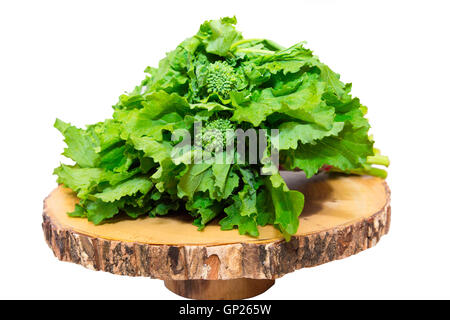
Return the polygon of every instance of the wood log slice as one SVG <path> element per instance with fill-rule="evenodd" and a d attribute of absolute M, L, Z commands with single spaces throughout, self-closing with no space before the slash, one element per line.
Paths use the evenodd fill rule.
<path fill-rule="evenodd" d="M 250 298 L 260 294 L 269 289 L 275 282 L 275 280 L 260 279 L 238 278 L 240 279 L 222 280 L 165 280 L 164 283 L 169 290 L 183 297 L 192 299 L 211 300 L 234 300 Z"/>
<path fill-rule="evenodd" d="M 297 269 L 316 266 L 331 261 L 344 258 L 374 246 L 389 230 L 390 220 L 390 191 L 385 181 L 374 177 L 320 174 L 309 180 L 300 172 L 282 172 L 289 188 L 299 190 L 305 194 L 305 207 L 300 217 L 300 227 L 290 241 L 286 242 L 279 231 L 272 226 L 259 227 L 260 236 L 255 238 L 239 234 L 237 230 L 222 231 L 217 221 L 213 221 L 202 231 L 197 231 L 189 216 L 175 214 L 162 217 L 132 219 L 121 216 L 97 227 L 83 218 L 72 218 L 67 215 L 79 200 L 70 189 L 59 186 L 44 200 L 43 227 L 46 241 L 58 259 L 80 264 L 90 269 L 105 271 L 120 275 L 149 277 L 167 280 L 166 285 L 169 289 L 182 288 L 187 282 L 175 284 L 170 280 L 226 280 L 247 278 L 273 280 Z M 267 288 L 272 284 L 266 282 Z"/>

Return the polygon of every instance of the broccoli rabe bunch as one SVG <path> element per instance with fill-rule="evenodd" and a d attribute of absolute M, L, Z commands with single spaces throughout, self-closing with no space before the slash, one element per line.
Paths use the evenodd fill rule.
<path fill-rule="evenodd" d="M 338 74 L 334 72 L 301 43 L 286 48 L 268 39 L 245 39 L 235 28 L 236 18 L 224 18 L 219 20 L 205 21 L 195 35 L 185 40 L 161 60 L 157 68 L 147 67 L 145 79 L 132 91 L 120 96 L 111 119 L 80 129 L 57 119 L 55 126 L 64 134 L 67 145 L 64 155 L 75 161 L 74 165 L 62 165 L 55 170 L 59 182 L 76 192 L 80 201 L 69 215 L 86 218 L 97 224 L 120 214 L 135 218 L 144 215 L 161 216 L 177 211 L 191 215 L 199 231 L 215 218 L 223 230 L 238 229 L 239 233 L 257 237 L 261 226 L 274 225 L 288 240 L 297 230 L 305 199 L 299 191 L 289 190 L 278 170 L 278 166 L 271 166 L 268 172 L 267 159 L 279 154 L 279 165 L 286 169 L 301 169 L 309 178 L 323 169 L 361 175 L 368 174 L 385 177 L 386 173 L 379 165 L 389 165 L 388 159 L 373 148 L 373 140 L 368 133 L 370 126 L 365 116 L 367 109 L 358 98 L 351 95 L 351 84 L 342 83 Z M 205 151 L 218 156 L 224 148 L 233 144 L 236 134 L 226 134 L 241 129 L 243 133 L 252 130 L 266 130 L 269 143 L 265 149 L 255 143 L 245 146 L 248 155 L 257 151 L 262 157 L 258 163 L 251 162 L 245 156 L 225 162 L 199 161 L 197 155 Z M 196 128 L 200 122 L 203 128 L 197 132 Z"/>

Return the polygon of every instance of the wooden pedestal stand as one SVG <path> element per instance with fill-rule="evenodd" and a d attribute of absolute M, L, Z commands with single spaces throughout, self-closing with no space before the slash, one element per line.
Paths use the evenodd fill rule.
<path fill-rule="evenodd" d="M 274 284 L 274 280 L 297 269 L 316 266 L 331 261 L 344 258 L 374 246 L 389 230 L 390 220 L 390 191 L 384 180 L 372 177 L 319 175 L 307 181 L 301 173 L 284 172 L 283 176 L 291 189 L 298 189 L 305 194 L 306 201 L 305 208 L 300 217 L 300 227 L 289 243 L 284 241 L 282 235 L 272 226 L 261 227 L 259 239 L 240 235 L 237 230 L 221 231 L 217 222 L 209 224 L 202 232 L 197 231 L 188 215 L 173 215 L 157 218 L 143 218 L 134 220 L 121 217 L 111 222 L 96 226 L 84 219 L 68 217 L 66 212 L 72 211 L 77 199 L 72 191 L 61 186 L 54 190 L 44 202 L 43 227 L 46 241 L 58 259 L 77 263 L 91 269 L 105 271 L 120 275 L 150 277 L 164 280 L 168 289 L 181 296 L 196 299 L 239 299 L 252 297 L 265 291 Z"/>

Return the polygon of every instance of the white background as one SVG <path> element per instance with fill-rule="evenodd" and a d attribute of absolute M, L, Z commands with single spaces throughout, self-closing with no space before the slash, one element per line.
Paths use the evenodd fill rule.
<path fill-rule="evenodd" d="M 273 288 L 258 297 L 262 299 L 405 298 L 450 298 L 450 260 L 449 239 L 450 219 L 448 178 L 450 97 L 449 4 L 444 1 L 242 1 L 167 1 L 0 1 L 0 8 L 0 189 L 1 206 L 0 211 L 0 298 L 35 298 L 170 299 L 178 297 L 164 288 L 162 281 L 143 278 L 132 278 L 91 271 L 76 265 L 57 261 L 45 243 L 41 227 L 42 200 L 56 185 L 52 171 L 63 159 L 60 155 L 64 147 L 61 136 L 52 126 L 56 117 L 80 126 L 102 120 L 112 114 L 111 107 L 123 91 L 131 89 L 143 79 L 146 65 L 156 66 L 159 60 L 185 38 L 194 34 L 203 21 L 236 14 L 239 28 L 246 37 L 265 37 L 287 46 L 306 39 L 309 47 L 347 82 L 353 82 L 353 92 L 368 108 L 377 147 L 391 157 L 388 182 L 392 190 L 392 223 L 390 232 L 376 247 L 352 257 L 310 269 L 299 270 L 278 280 Z"/>

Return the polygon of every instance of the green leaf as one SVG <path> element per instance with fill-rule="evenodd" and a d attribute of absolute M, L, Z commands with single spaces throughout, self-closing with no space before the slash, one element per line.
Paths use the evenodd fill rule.
<path fill-rule="evenodd" d="M 116 203 L 108 202 L 104 202 L 100 200 L 94 201 L 89 201 L 86 207 L 88 220 L 92 222 L 97 225 L 104 221 L 104 220 L 109 219 L 116 215 L 119 211 Z"/>
<path fill-rule="evenodd" d="M 223 193 L 225 189 L 229 171 L 230 171 L 231 165 L 232 164 L 213 164 L 212 167 L 212 172 L 214 176 L 215 180 L 214 182 L 214 186 L 217 187 L 220 193 Z"/>
<path fill-rule="evenodd" d="M 270 89 L 264 89 L 261 93 L 260 97 L 246 105 L 235 105 L 236 109 L 231 120 L 239 122 L 247 121 L 255 126 L 259 126 L 268 116 L 276 112 L 283 113 L 293 118 L 316 124 L 330 130 L 333 123 L 334 117 L 334 109 L 324 103 L 321 99 L 324 89 L 323 83 L 319 82 L 315 82 L 311 80 L 304 85 L 300 86 L 299 90 L 289 95 L 275 97 Z"/>
<path fill-rule="evenodd" d="M 320 63 L 317 58 L 313 56 L 312 51 L 308 49 L 304 48 L 303 43 L 298 43 L 288 48 L 276 51 L 270 54 L 266 54 L 257 58 L 253 62 L 258 65 L 262 65 L 265 63 L 276 61 L 300 61 L 312 65 L 316 65 Z"/>
<path fill-rule="evenodd" d="M 227 56 L 232 44 L 238 40 L 243 39 L 241 33 L 237 31 L 233 25 L 237 23 L 236 18 L 223 18 L 219 20 L 212 20 L 204 22 L 201 26 L 197 36 L 203 43 L 205 47 L 206 52 L 217 55 L 222 56 Z"/>
<path fill-rule="evenodd" d="M 296 149 L 299 141 L 303 144 L 310 144 L 329 136 L 334 136 L 338 135 L 340 131 L 344 128 L 344 122 L 335 122 L 330 130 L 326 130 L 319 126 L 314 124 L 304 124 L 296 122 L 286 122 L 282 123 L 279 129 L 279 146 L 280 150 L 292 149 Z"/>
<path fill-rule="evenodd" d="M 73 212 L 70 212 L 67 214 L 71 217 L 79 217 L 83 218 L 86 217 L 86 212 L 84 208 L 78 204 L 76 204 Z"/>
<path fill-rule="evenodd" d="M 172 148 L 169 142 L 165 141 L 161 142 L 161 143 L 150 137 L 142 137 L 138 138 L 134 136 L 131 140 L 133 145 L 137 150 L 141 150 L 144 152 L 145 156 L 153 158 L 157 162 L 161 162 L 166 159 L 169 159 L 171 155 L 171 150 Z"/>
<path fill-rule="evenodd" d="M 327 86 L 331 87 L 333 91 L 337 94 L 338 97 L 342 97 L 344 93 L 344 89 L 345 85 L 339 80 L 339 75 L 335 73 L 327 66 L 322 64 L 321 66 L 320 64 L 321 75 L 321 79 L 325 81 L 327 85 Z"/>
<path fill-rule="evenodd" d="M 167 215 L 169 212 L 177 210 L 179 207 L 179 203 L 174 201 L 170 201 L 172 202 L 161 202 L 159 203 L 151 210 L 150 215 L 151 217 Z"/>
<path fill-rule="evenodd" d="M 173 132 L 177 129 L 187 129 L 192 125 L 193 121 L 182 117 L 190 108 L 186 101 L 176 94 L 169 95 L 163 91 L 147 95 L 147 100 L 143 102 L 145 108 L 128 111 L 121 110 L 116 112 L 114 116 L 116 120 L 120 122 L 122 126 L 121 138 L 126 139 L 130 137 L 137 137 L 148 136 L 153 138 L 158 141 L 162 140 L 163 131 Z"/>
<path fill-rule="evenodd" d="M 194 221 L 194 225 L 198 227 L 198 230 L 203 230 L 208 222 L 215 218 L 219 214 L 221 210 L 221 206 L 216 202 L 211 199 L 201 196 L 197 196 L 193 202 L 187 202 L 186 208 L 192 212 L 195 212 L 191 215 L 196 216 L 200 216 Z"/>
<path fill-rule="evenodd" d="M 166 57 L 159 62 L 159 68 L 154 68 L 148 67 L 146 70 L 151 76 L 145 88 L 147 92 L 156 92 L 162 90 L 168 93 L 172 93 L 176 92 L 181 93 L 184 89 L 188 80 L 186 73 L 186 69 L 189 61 L 190 52 L 185 47 L 179 46 L 175 50 L 168 53 Z"/>
<path fill-rule="evenodd" d="M 210 168 L 202 174 L 202 178 L 198 187 L 196 191 L 208 193 L 211 198 L 215 199 L 216 197 L 216 192 L 215 194 L 216 189 L 214 183 L 215 185 L 215 180 L 212 168 Z"/>
<path fill-rule="evenodd" d="M 283 179 L 279 174 L 271 175 L 266 184 L 271 194 L 273 204 L 275 211 L 275 219 L 274 224 L 277 224 L 287 239 L 298 230 L 299 220 L 298 218 L 302 211 L 304 206 L 304 198 L 303 194 L 295 190 L 289 190 Z"/>
<path fill-rule="evenodd" d="M 157 119 L 163 116 L 163 115 L 175 112 L 183 116 L 189 111 L 190 107 L 186 100 L 181 96 L 177 93 L 168 94 L 164 91 L 156 91 L 149 94 L 145 96 L 145 101 L 142 103 L 144 107 L 145 111 L 151 119 Z"/>
<path fill-rule="evenodd" d="M 192 109 L 204 109 L 210 112 L 217 111 L 221 111 L 232 110 L 231 108 L 226 106 L 219 103 L 213 102 L 209 102 L 205 103 L 201 103 L 191 104 L 190 107 Z"/>
<path fill-rule="evenodd" d="M 265 189 L 258 191 L 256 204 L 258 213 L 256 219 L 258 225 L 264 226 L 268 224 L 274 224 L 275 218 L 275 212 L 271 196 L 269 192 Z"/>
<path fill-rule="evenodd" d="M 113 202 L 122 198 L 126 196 L 132 196 L 139 192 L 144 195 L 148 193 L 151 188 L 153 184 L 148 178 L 142 177 L 138 177 L 131 179 L 124 182 L 116 185 L 112 187 L 108 187 L 100 193 L 94 194 L 94 197 L 98 198 L 105 202 Z"/>
<path fill-rule="evenodd" d="M 70 158 L 76 162 L 80 167 L 95 167 L 99 159 L 99 155 L 95 151 L 99 146 L 99 145 L 91 134 L 85 130 L 80 129 L 73 126 L 58 119 L 57 119 L 54 125 L 65 137 L 65 141 L 68 147 L 64 150 L 64 155 Z"/>
<path fill-rule="evenodd" d="M 127 147 L 126 145 L 122 145 L 122 146 L 109 150 L 102 155 L 100 160 L 99 167 L 118 172 L 123 172 L 127 170 L 131 164 L 134 157 L 130 157 L 126 155 Z"/>
<path fill-rule="evenodd" d="M 259 233 L 257 226 L 256 217 L 255 215 L 251 216 L 245 216 L 241 215 L 241 201 L 238 196 L 233 196 L 234 202 L 231 206 L 224 209 L 224 210 L 227 215 L 228 216 L 219 221 L 222 230 L 230 230 L 237 226 L 240 234 L 248 234 L 252 236 L 257 237 Z"/>
<path fill-rule="evenodd" d="M 243 190 L 238 193 L 241 202 L 240 213 L 243 216 L 250 216 L 257 213 L 257 201 L 256 192 L 252 187 L 248 185 L 244 185 Z"/>
<path fill-rule="evenodd" d="M 64 164 L 54 170 L 54 174 L 58 175 L 58 183 L 61 183 L 78 193 L 78 197 L 85 198 L 90 192 L 94 191 L 99 184 L 107 182 L 111 185 L 115 185 L 120 182 L 129 178 L 136 174 L 136 171 L 123 173 L 116 173 L 99 168 L 80 168 L 72 166 L 68 166 Z"/>
<path fill-rule="evenodd" d="M 163 137 L 163 130 L 172 132 L 178 128 L 184 126 L 183 118 L 176 113 L 165 114 L 163 117 L 157 120 L 151 119 L 145 108 L 140 110 L 134 110 L 128 114 L 127 118 L 123 120 L 123 130 L 121 135 L 123 139 L 128 139 L 130 136 L 140 138 L 138 137 L 147 136 L 153 138 L 158 141 L 162 141 Z"/>
<path fill-rule="evenodd" d="M 343 170 L 356 169 L 366 162 L 367 157 L 373 155 L 373 144 L 368 137 L 366 128 L 355 129 L 348 125 L 346 125 L 341 133 L 335 137 L 327 137 L 313 145 L 309 144 L 299 144 L 298 148 L 287 156 L 288 160 L 288 165 L 291 169 L 298 167 L 305 171 L 307 177 L 311 177 L 324 165 L 330 165 Z"/>
<path fill-rule="evenodd" d="M 99 153 L 108 149 L 120 142 L 121 142 L 120 134 L 121 132 L 121 128 L 120 124 L 114 120 L 108 119 L 103 122 L 94 125 L 88 126 L 88 131 L 92 134 L 93 138 L 97 143 L 98 145 L 95 150 L 98 154 Z"/>
<path fill-rule="evenodd" d="M 187 172 L 182 176 L 178 185 L 178 197 L 182 198 L 185 196 L 192 198 L 195 192 L 200 185 L 201 182 L 206 173 L 211 166 L 211 164 L 202 163 L 200 164 L 193 164 L 189 166 Z M 209 170 L 209 175 L 211 172 Z"/>
<path fill-rule="evenodd" d="M 227 199 L 239 185 L 240 179 L 238 175 L 232 171 L 230 171 L 225 183 L 225 187 L 221 198 L 223 199 Z"/>

